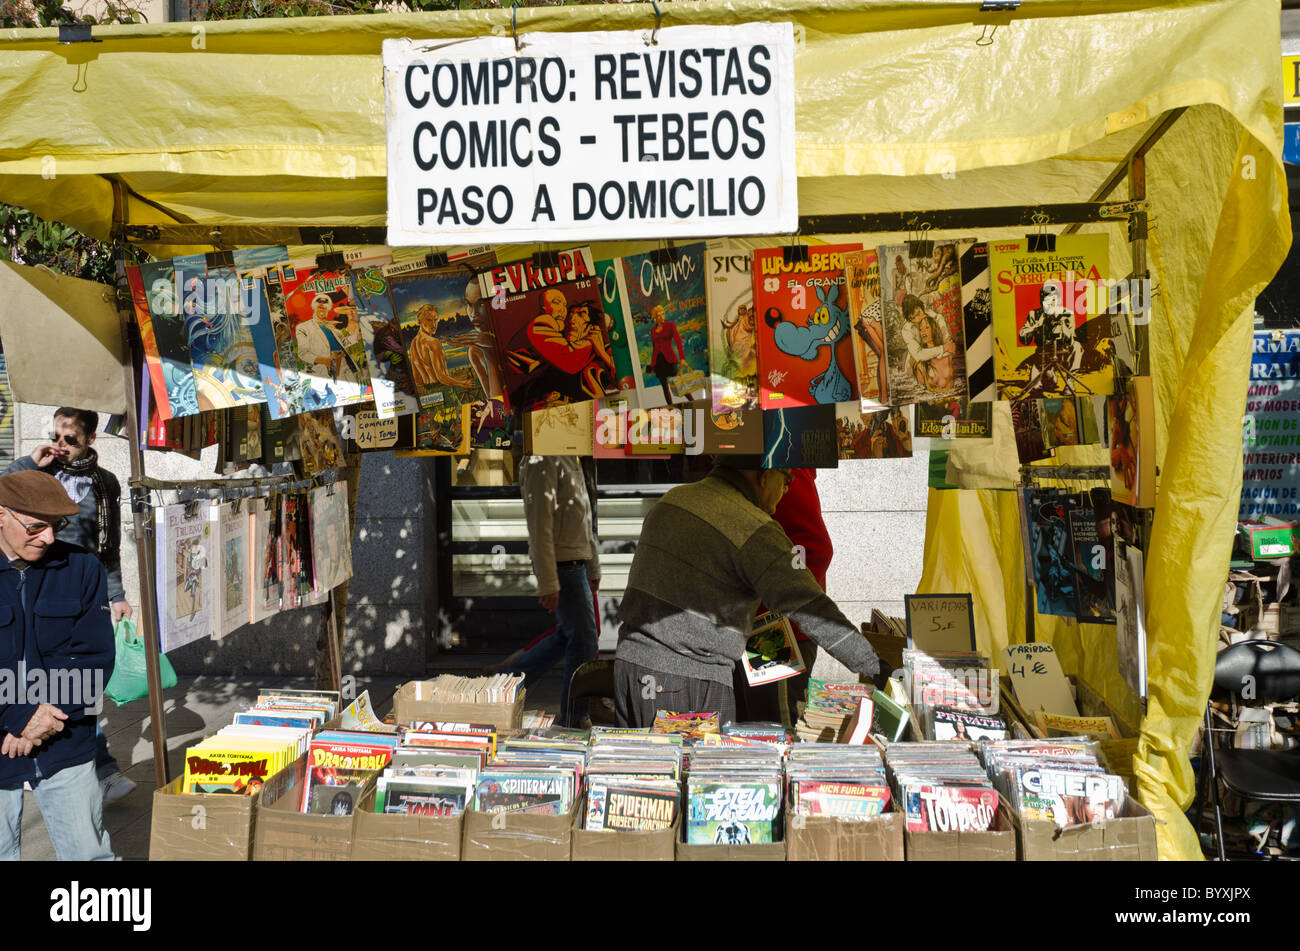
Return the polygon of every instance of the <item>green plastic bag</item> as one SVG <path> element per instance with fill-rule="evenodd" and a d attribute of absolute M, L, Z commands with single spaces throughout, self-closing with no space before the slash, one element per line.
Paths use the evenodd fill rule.
<path fill-rule="evenodd" d="M 145 644 L 137 635 L 135 622 L 123 617 L 115 624 L 116 659 L 113 672 L 105 689 L 105 694 L 120 706 L 148 695 L 148 685 Z M 177 685 L 177 675 L 165 655 L 159 655 L 161 684 L 164 689 Z"/>

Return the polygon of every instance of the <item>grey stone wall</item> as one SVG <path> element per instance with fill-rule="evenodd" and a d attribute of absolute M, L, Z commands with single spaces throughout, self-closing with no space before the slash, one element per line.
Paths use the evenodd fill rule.
<path fill-rule="evenodd" d="M 425 662 L 424 587 L 421 580 L 424 542 L 420 460 L 398 460 L 389 452 L 364 457 L 353 554 L 354 567 L 343 669 L 345 673 L 423 675 Z M 314 673 L 317 633 L 321 615 L 320 607 L 308 607 L 286 612 L 256 624 L 244 626 L 220 641 L 202 640 L 175 650 L 167 656 L 178 673 L 236 675 L 261 674 L 304 676 Z M 213 478 L 217 448 L 209 447 L 198 462 L 176 453 L 146 452 L 146 471 L 150 477 L 166 480 Z M 20 403 L 17 408 L 18 454 L 29 454 L 36 445 L 47 440 L 54 408 Z M 128 500 L 123 497 L 123 581 L 130 603 L 139 614 L 140 584 L 136 546 Z M 127 440 L 100 434 L 95 444 L 102 465 L 118 475 L 126 496 L 130 467 Z"/>

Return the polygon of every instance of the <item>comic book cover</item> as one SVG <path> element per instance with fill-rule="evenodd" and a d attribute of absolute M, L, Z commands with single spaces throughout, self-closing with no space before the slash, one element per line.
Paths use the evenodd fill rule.
<path fill-rule="evenodd" d="M 530 260 L 501 264 L 479 274 L 482 296 L 491 301 L 489 312 L 500 355 L 505 387 L 512 409 L 517 413 L 562 403 L 591 401 L 618 392 L 614 380 L 614 362 L 606 332 L 601 289 L 589 247 L 561 252 L 558 266 L 538 269 Z"/>
<path fill-rule="evenodd" d="M 431 420 L 440 432 L 442 424 L 437 417 L 456 418 L 460 407 L 469 407 L 471 416 L 470 445 L 477 448 L 501 448 L 510 444 L 510 421 L 499 369 L 495 341 L 487 322 L 480 291 L 473 302 L 467 296 L 467 285 L 478 287 L 477 279 L 471 282 L 462 268 L 387 275 L 388 290 L 401 333 L 417 395 L 418 413 L 432 412 Z M 433 434 L 422 430 L 417 417 L 417 444 Z"/>
<path fill-rule="evenodd" d="M 1072 446 L 1081 444 L 1082 440 L 1078 410 L 1079 399 L 1055 397 L 1042 399 L 1041 419 L 1043 430 L 1044 449 L 1052 450 L 1059 446 Z"/>
<path fill-rule="evenodd" d="M 247 795 L 257 790 L 278 769 L 275 755 L 262 749 L 229 748 L 212 745 L 187 749 L 181 791 L 186 794 L 194 793 Z"/>
<path fill-rule="evenodd" d="M 906 818 L 905 829 L 910 832 L 936 831 L 941 832 L 958 832 L 989 831 L 995 825 L 999 795 L 992 788 L 915 781 L 902 784 L 900 792 Z"/>
<path fill-rule="evenodd" d="M 1147 643 L 1145 623 L 1144 580 L 1145 559 L 1141 549 L 1117 537 L 1115 541 L 1117 650 L 1120 673 L 1135 695 L 1142 698 L 1147 697 Z"/>
<path fill-rule="evenodd" d="M 850 818 L 866 818 L 882 814 L 887 807 L 890 799 L 890 789 L 882 783 L 859 783 L 798 779 L 791 782 L 792 811 L 794 815 L 813 816 L 834 816 Z"/>
<path fill-rule="evenodd" d="M 375 412 L 380 418 L 387 419 L 414 413 L 417 408 L 417 393 L 402 334 L 400 322 L 395 313 L 388 286 L 388 272 L 424 266 L 422 261 L 409 264 L 369 266 L 351 269 L 352 297 L 357 309 L 358 325 L 366 357 L 374 398 Z"/>
<path fill-rule="evenodd" d="M 461 815 L 472 797 L 472 789 L 451 779 L 429 776 L 410 775 L 406 776 L 381 776 L 378 780 L 375 801 L 375 813 L 447 817 Z"/>
<path fill-rule="evenodd" d="M 774 612 L 766 612 L 755 618 L 742 658 L 742 662 L 748 685 L 754 685 L 777 682 L 795 676 L 807 670 L 789 621 L 785 616 Z"/>
<path fill-rule="evenodd" d="M 245 322 L 252 339 L 257 361 L 259 378 L 265 394 L 268 411 L 272 419 L 283 419 L 291 414 L 292 406 L 265 281 L 266 271 L 288 261 L 287 247 L 281 245 L 237 249 L 232 254 L 232 267 L 216 269 L 215 274 L 228 285 L 236 277 L 239 282 L 242 308 L 245 312 Z"/>
<path fill-rule="evenodd" d="M 1126 792 L 1123 780 L 1120 776 L 1068 768 L 1044 766 L 1016 769 L 1018 812 L 1023 821 L 1052 821 L 1060 828 L 1103 821 L 1120 817 L 1124 811 Z"/>
<path fill-rule="evenodd" d="M 707 242 L 676 246 L 676 261 L 656 263 L 654 251 L 621 258 L 620 291 L 625 310 L 625 324 L 630 329 L 635 347 L 634 357 L 641 372 L 640 408 L 650 408 L 708 397 L 710 389 L 706 258 Z"/>
<path fill-rule="evenodd" d="M 303 412 L 307 401 L 306 394 L 310 387 L 310 379 L 301 372 L 293 324 L 285 308 L 283 283 L 284 271 L 282 267 L 269 267 L 259 276 L 265 296 L 268 317 L 276 350 L 276 360 L 280 370 L 282 389 L 278 396 L 284 401 L 285 420 L 291 420 L 294 415 Z"/>
<path fill-rule="evenodd" d="M 213 520 L 218 531 L 217 548 L 221 562 L 220 605 L 221 622 L 214 636 L 222 637 L 249 622 L 251 607 L 250 602 L 254 588 L 251 582 L 251 563 L 249 547 L 249 518 L 241 503 L 224 503 L 213 507 Z"/>
<path fill-rule="evenodd" d="M 533 771 L 490 768 L 481 773 L 474 795 L 474 807 L 476 811 L 490 813 L 498 812 L 555 815 L 565 815 L 571 807 L 574 793 L 574 774 L 570 771 L 563 772 L 541 769 Z"/>
<path fill-rule="evenodd" d="M 1107 424 L 1110 452 L 1111 494 L 1116 501 L 1139 508 L 1155 508 L 1155 449 L 1154 396 L 1151 377 L 1129 377 L 1106 402 Z"/>
<path fill-rule="evenodd" d="M 881 294 L 890 403 L 896 405 L 926 401 L 966 399 L 968 395 L 962 286 L 957 242 L 937 242 L 930 256 L 912 258 L 909 244 L 879 247 Z"/>
<path fill-rule="evenodd" d="M 1080 504 L 1072 506 L 1067 512 L 1069 522 L 1077 616 L 1081 622 L 1114 624 L 1114 576 L 1112 538 L 1107 524 L 1104 544 L 1099 532 L 1098 513 L 1091 501 L 1081 500 Z"/>
<path fill-rule="evenodd" d="M 712 403 L 701 402 L 698 406 L 702 411 L 704 448 L 702 452 L 712 455 L 734 454 L 759 456 L 763 454 L 763 412 L 758 409 L 712 413 Z"/>
<path fill-rule="evenodd" d="M 1029 253 L 1024 240 L 991 242 L 989 254 L 992 290 L 995 368 L 998 398 L 1016 401 L 1056 396 L 1088 396 L 1112 393 L 1114 376 L 1110 316 L 1101 310 L 1105 303 L 1104 283 L 1108 265 L 1108 235 L 1100 234 L 1058 236 L 1055 251 Z"/>
<path fill-rule="evenodd" d="M 861 409 L 866 413 L 889 406 L 888 380 L 882 310 L 881 288 L 877 252 L 872 248 L 844 255 L 854 358 Z"/>
<path fill-rule="evenodd" d="M 336 485 L 320 487 L 312 491 L 310 499 L 311 534 L 317 590 L 330 591 L 352 577 L 351 534 L 348 515 L 346 486 Z"/>
<path fill-rule="evenodd" d="M 301 503 L 298 493 L 290 492 L 281 496 L 282 568 L 281 606 L 285 611 L 302 606 L 303 583 L 305 569 L 298 511 Z"/>
<path fill-rule="evenodd" d="M 595 268 L 600 292 L 604 323 L 613 361 L 613 385 L 618 391 L 617 397 L 633 408 L 642 406 L 642 393 L 644 386 L 639 359 L 635 347 L 635 339 L 622 297 L 622 261 L 618 257 L 596 261 Z"/>
<path fill-rule="evenodd" d="M 946 439 L 987 438 L 992 437 L 992 402 L 971 402 L 961 399 L 920 402 L 915 404 L 915 435 L 924 437 Z"/>
<path fill-rule="evenodd" d="M 353 814 L 374 775 L 371 770 L 330 767 L 311 767 L 308 772 L 304 786 L 306 798 L 302 812 L 309 814 L 339 816 L 349 816 Z"/>
<path fill-rule="evenodd" d="M 592 779 L 589 792 L 586 828 L 597 831 L 653 831 L 671 828 L 677 816 L 679 794 L 675 786 L 656 788 L 647 784 L 600 782 Z"/>
<path fill-rule="evenodd" d="M 786 264 L 782 247 L 757 249 L 753 261 L 754 312 L 758 338 L 758 363 L 762 410 L 832 404 L 858 398 L 850 321 L 845 255 L 862 250 L 860 243 L 809 247 L 808 261 Z"/>
<path fill-rule="evenodd" d="M 449 403 L 418 411 L 415 415 L 415 448 L 410 450 L 397 450 L 397 457 L 445 456 L 466 454 L 470 449 L 470 406 Z"/>
<path fill-rule="evenodd" d="M 155 337 L 148 296 L 140 266 L 128 265 L 126 271 L 133 307 L 140 333 L 151 394 L 151 404 L 159 419 L 164 420 L 171 418 L 172 414 L 169 402 L 164 366 Z M 149 413 L 141 413 L 147 422 Z"/>
<path fill-rule="evenodd" d="M 140 265 L 141 280 L 146 297 L 150 325 L 166 390 L 166 400 L 158 399 L 159 412 L 164 420 L 195 415 L 201 411 L 191 361 L 189 339 L 183 310 L 184 292 L 182 287 L 183 271 L 179 276 L 170 258 Z"/>
<path fill-rule="evenodd" d="M 319 269 L 314 259 L 301 259 L 268 270 L 268 284 L 272 271 L 278 274 L 285 323 L 292 332 L 296 351 L 303 412 L 370 400 L 373 396 L 365 351 L 352 292 L 351 269 L 392 261 L 389 248 L 356 248 L 344 253 L 344 266 L 337 269 Z"/>
<path fill-rule="evenodd" d="M 838 466 L 836 419 L 836 403 L 824 404 L 763 411 L 764 435 L 763 468 L 834 468 Z"/>
<path fill-rule="evenodd" d="M 250 599 L 250 622 L 259 621 L 279 612 L 282 593 L 282 515 L 280 503 L 269 498 L 263 499 L 257 498 L 249 500 L 250 541 L 253 555 L 252 570 L 253 586 Z"/>
<path fill-rule="evenodd" d="M 342 464 L 342 448 L 332 410 L 326 409 L 300 414 L 298 420 L 301 453 L 304 470 L 309 476 L 335 468 Z"/>
<path fill-rule="evenodd" d="M 593 454 L 594 436 L 594 417 L 588 410 L 589 404 L 569 403 L 525 413 L 525 453 L 532 455 L 555 455 L 588 456 Z"/>
<path fill-rule="evenodd" d="M 653 733 L 673 733 L 682 735 L 685 740 L 701 739 L 705 734 L 720 732 L 719 715 L 715 712 L 678 712 L 658 710 L 651 728 Z"/>
<path fill-rule="evenodd" d="M 959 242 L 959 265 L 962 282 L 962 302 L 969 400 L 973 403 L 985 403 L 994 401 L 996 396 L 991 293 L 988 251 L 987 242 Z"/>
<path fill-rule="evenodd" d="M 996 716 L 986 716 L 940 705 L 929 708 L 933 729 L 933 739 L 937 741 L 966 741 L 1001 740 L 1008 738 L 1008 727 L 1004 718 Z"/>
<path fill-rule="evenodd" d="M 775 824 L 782 805 L 780 783 L 775 781 L 700 782 L 692 779 L 688 783 L 686 843 L 696 845 L 742 845 L 768 843 L 780 840 Z"/>
<path fill-rule="evenodd" d="M 751 269 L 753 253 L 724 240 L 707 242 L 709 364 L 711 371 L 712 412 L 716 414 L 760 409 L 758 377 L 757 342 Z"/>
<path fill-rule="evenodd" d="M 912 454 L 912 438 L 907 417 L 898 407 L 879 409 L 864 414 L 856 401 L 835 404 L 836 445 L 838 458 L 842 460 L 857 459 L 911 458 Z"/>
<path fill-rule="evenodd" d="M 1030 513 L 1031 517 L 1030 531 L 1038 614 L 1076 618 L 1073 556 L 1069 548 L 1069 534 L 1063 495 L 1051 490 L 1037 490 Z"/>
<path fill-rule="evenodd" d="M 1026 465 L 1037 460 L 1048 458 L 1051 454 L 1044 444 L 1042 417 L 1042 401 L 1031 399 L 1010 402 L 1010 406 L 1019 464 Z"/>
<path fill-rule="evenodd" d="M 212 560 L 212 526 L 209 514 L 209 502 L 204 500 L 192 503 L 171 505 L 155 510 L 155 528 L 160 640 L 163 653 L 212 634 L 216 630 L 211 566 Z M 193 514 L 187 517 L 186 508 L 192 508 Z"/>

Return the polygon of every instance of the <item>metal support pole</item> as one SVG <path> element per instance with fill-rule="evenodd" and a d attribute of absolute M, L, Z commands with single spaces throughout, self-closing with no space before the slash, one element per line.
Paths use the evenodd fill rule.
<path fill-rule="evenodd" d="M 159 789 L 167 785 L 170 775 L 160 669 L 159 632 L 156 575 L 153 554 L 151 509 L 148 504 L 148 492 L 140 483 L 145 477 L 145 459 L 140 443 L 139 397 L 134 369 L 135 341 L 130 331 L 133 305 L 126 277 L 126 248 L 122 230 L 125 226 L 127 197 L 121 185 L 114 183 L 114 216 L 115 222 L 114 249 L 117 301 L 123 345 L 127 427 L 131 469 L 130 492 L 133 527 L 140 581 L 140 633 L 144 641 L 156 783 Z"/>

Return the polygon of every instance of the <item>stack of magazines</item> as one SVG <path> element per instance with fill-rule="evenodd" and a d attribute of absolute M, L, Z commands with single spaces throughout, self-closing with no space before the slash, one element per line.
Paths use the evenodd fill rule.
<path fill-rule="evenodd" d="M 998 715 L 1000 704 L 998 670 L 990 666 L 987 657 L 977 652 L 946 652 L 909 649 L 903 651 L 905 675 L 904 682 L 927 740 L 963 740 L 1004 739 L 1008 736 L 1006 720 Z"/>
<path fill-rule="evenodd" d="M 592 831 L 655 831 L 670 828 L 676 820 L 680 804 L 683 763 L 683 746 L 679 734 L 652 734 L 647 732 L 612 731 L 593 737 L 587 760 L 587 804 L 584 826 Z"/>
<path fill-rule="evenodd" d="M 478 775 L 495 747 L 495 733 L 491 726 L 459 723 L 426 723 L 414 724 L 400 733 L 400 744 L 394 751 L 390 765 L 377 780 L 375 806 L 376 813 L 447 817 L 460 815 L 471 802 Z"/>
<path fill-rule="evenodd" d="M 936 743 L 902 743 L 889 745 L 885 755 L 895 797 L 905 815 L 905 829 L 911 832 L 970 832 L 991 830 L 995 827 L 999 795 L 974 753 L 969 747 L 956 744 Z"/>
<path fill-rule="evenodd" d="M 697 845 L 743 845 L 779 842 L 782 805 L 783 767 L 781 752 L 765 746 L 697 746 L 692 754 L 687 786 L 686 843 Z"/>
<path fill-rule="evenodd" d="M 503 741 L 495 757 L 479 776 L 474 798 L 474 807 L 477 811 L 555 815 L 564 815 L 570 812 L 580 792 L 586 763 L 586 743 L 566 737 L 532 737 Z"/>
<path fill-rule="evenodd" d="M 435 703 L 456 704 L 481 704 L 514 703 L 522 693 L 523 675 L 503 673 L 485 677 L 466 677 L 449 674 L 441 675 L 425 683 L 421 692 L 421 699 L 428 699 Z M 431 695 L 426 698 L 422 696 L 426 692 Z"/>
<path fill-rule="evenodd" d="M 1126 808 L 1127 790 L 1122 777 L 1110 773 L 1097 761 L 1097 743 L 1085 738 L 1062 738 L 1043 740 L 1018 740 L 985 744 L 982 750 L 989 777 L 1023 821 L 1049 821 L 1061 828 L 1122 817 Z"/>
<path fill-rule="evenodd" d="M 307 753 L 306 774 L 300 804 L 300 812 L 340 816 L 351 815 L 382 770 L 389 765 L 398 743 L 398 735 L 363 731 L 324 730 L 312 739 Z"/>
<path fill-rule="evenodd" d="M 880 751 L 874 745 L 854 746 L 839 744 L 798 744 L 791 748 L 786 765 L 787 801 L 792 814 L 798 816 L 827 816 L 849 818 L 869 818 L 880 814 L 887 809 L 891 796 Z"/>

